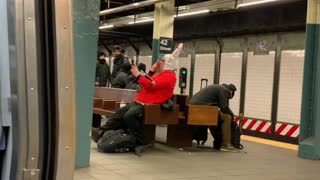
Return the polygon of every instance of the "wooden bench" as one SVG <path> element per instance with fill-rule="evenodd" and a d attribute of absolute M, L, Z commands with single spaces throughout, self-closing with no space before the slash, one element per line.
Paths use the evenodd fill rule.
<path fill-rule="evenodd" d="M 93 113 L 103 115 L 110 116 L 116 112 L 120 107 L 120 101 L 125 101 L 127 104 L 133 102 L 133 98 L 135 94 L 135 91 L 129 90 L 109 88 L 97 88 L 96 89 L 94 101 L 94 108 Z M 145 104 L 144 107 L 144 131 L 146 138 L 147 142 L 152 143 L 155 141 L 155 135 L 156 125 L 169 125 L 178 124 L 179 120 L 178 118 L 179 112 L 179 105 L 172 111 L 165 111 L 161 110 L 160 104 Z M 112 100 L 108 99 L 112 98 Z"/>
<path fill-rule="evenodd" d="M 161 108 L 159 104 L 145 104 L 144 107 L 144 124 L 149 125 L 163 125 L 178 124 L 179 120 L 178 118 L 179 114 L 179 106 L 177 105 L 174 110 L 170 111 L 161 110 Z M 106 116 L 110 116 L 116 112 L 120 107 L 120 102 L 115 100 L 104 100 L 101 98 L 94 98 L 94 107 L 93 111 L 94 113 Z"/>

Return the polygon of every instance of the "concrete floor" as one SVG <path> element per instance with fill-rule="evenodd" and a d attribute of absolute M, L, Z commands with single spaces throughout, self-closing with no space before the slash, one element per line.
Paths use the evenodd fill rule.
<path fill-rule="evenodd" d="M 185 149 L 171 148 L 161 144 L 156 144 L 154 148 L 144 153 L 143 157 L 138 157 L 132 153 L 116 154 L 106 154 L 97 152 L 96 144 L 92 143 L 91 158 L 91 167 L 77 170 L 75 172 L 75 180 L 258 180 L 262 179 L 275 180 L 320 180 L 320 161 L 316 161 L 304 160 L 297 157 L 297 151 L 246 141 L 242 141 L 245 149 L 240 152 L 218 152 L 208 148 L 189 148 Z M 158 131 L 157 136 L 164 133 L 163 130 Z M 212 140 L 208 140 L 207 144 L 211 145 Z"/>

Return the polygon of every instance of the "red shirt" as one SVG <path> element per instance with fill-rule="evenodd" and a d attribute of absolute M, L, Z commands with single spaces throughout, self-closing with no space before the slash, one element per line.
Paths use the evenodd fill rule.
<path fill-rule="evenodd" d="M 154 87 L 151 83 L 151 80 L 148 79 L 142 76 L 139 78 L 138 82 L 141 86 L 141 91 L 135 95 L 135 101 L 140 102 L 146 104 L 160 104 L 164 102 L 172 97 L 176 81 L 176 76 L 174 72 L 170 71 L 162 71 L 158 73 L 157 73 L 152 76 L 151 76 L 154 81 L 156 85 Z"/>

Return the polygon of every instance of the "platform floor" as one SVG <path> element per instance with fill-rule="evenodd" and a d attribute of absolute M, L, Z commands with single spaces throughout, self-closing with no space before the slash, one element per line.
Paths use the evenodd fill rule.
<path fill-rule="evenodd" d="M 138 157 L 132 153 L 116 154 L 106 154 L 97 152 L 96 144 L 92 143 L 91 158 L 91 167 L 75 170 L 75 180 L 261 180 L 320 180 L 320 161 L 313 161 L 301 159 L 296 156 L 298 151 L 259 143 L 244 140 L 242 143 L 246 148 L 240 152 L 224 152 L 214 151 L 208 148 L 191 148 L 181 149 L 168 147 L 162 144 L 156 144 L 154 148 L 144 153 L 143 157 Z M 207 145 L 211 145 L 212 141 L 208 140 Z M 157 136 L 164 133 L 160 131 Z"/>

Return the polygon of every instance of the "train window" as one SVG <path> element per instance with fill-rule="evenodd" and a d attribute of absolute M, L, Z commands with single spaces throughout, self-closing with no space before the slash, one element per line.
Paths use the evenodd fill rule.
<path fill-rule="evenodd" d="M 282 51 L 281 59 L 280 74 L 279 94 L 278 109 L 278 113 L 277 120 L 281 122 L 291 123 L 296 124 L 300 124 L 301 101 L 302 95 L 303 74 L 304 62 L 304 50 L 296 50 L 288 51 Z"/>
<path fill-rule="evenodd" d="M 220 84 L 224 84 L 222 83 L 228 84 L 232 83 L 233 84 L 237 87 L 237 90 L 232 100 L 230 100 L 230 107 L 234 113 L 235 115 L 239 115 L 240 105 L 240 93 L 242 66 L 242 51 L 241 53 L 237 52 L 239 53 L 222 53 L 221 57 L 220 78 Z"/>
<path fill-rule="evenodd" d="M 266 55 L 256 55 L 252 52 L 248 52 L 247 76 L 246 86 L 245 101 L 245 111 L 244 115 L 247 117 L 252 118 L 266 120 L 271 120 L 272 99 L 273 83 L 274 66 L 275 58 L 275 51 L 270 51 L 270 53 Z"/>
<path fill-rule="evenodd" d="M 195 60 L 195 66 L 194 79 L 193 94 L 197 93 L 200 89 L 201 81 L 201 79 L 208 79 L 208 85 L 214 84 L 213 83 L 214 76 L 215 60 L 215 54 L 197 54 Z"/>

